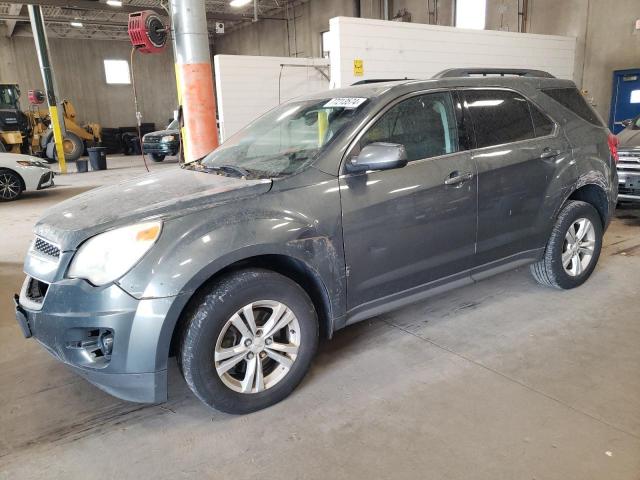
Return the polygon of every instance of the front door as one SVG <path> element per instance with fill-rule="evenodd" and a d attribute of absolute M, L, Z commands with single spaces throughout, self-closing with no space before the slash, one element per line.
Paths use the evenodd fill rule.
<path fill-rule="evenodd" d="M 340 179 L 345 254 L 348 274 L 347 285 L 348 307 L 352 308 L 386 297 L 421 288 L 430 282 L 464 272 L 471 268 L 475 251 L 476 224 L 477 216 L 475 167 L 469 151 L 465 150 L 460 139 L 462 124 L 459 117 L 460 105 L 455 106 L 450 92 L 415 94 L 394 102 L 363 134 L 348 156 L 355 155 L 366 145 L 373 142 L 387 142 L 405 145 L 409 162 L 405 168 L 344 175 Z"/>

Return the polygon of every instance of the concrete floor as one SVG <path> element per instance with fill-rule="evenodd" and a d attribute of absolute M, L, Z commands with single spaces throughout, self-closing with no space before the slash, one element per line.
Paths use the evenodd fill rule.
<path fill-rule="evenodd" d="M 309 375 L 289 399 L 269 409 L 246 416 L 231 416 L 206 409 L 190 392 L 171 361 L 168 404 L 144 406 L 116 400 L 72 374 L 31 340 L 24 340 L 14 320 L 11 295 L 22 284 L 21 260 L 31 238 L 30 226 L 47 206 L 99 183 L 144 171 L 138 167 L 61 177 L 55 190 L 33 194 L 16 203 L 0 206 L 0 410 L 0 478 L 172 478 L 262 478 L 527 479 L 640 479 L 640 209 L 620 209 L 606 237 L 600 264 L 589 282 L 577 290 L 562 292 L 539 287 L 523 268 L 345 329 L 323 345 Z M 129 158 L 112 162 L 117 165 L 135 161 Z M 175 168 L 163 163 L 152 168 Z"/>

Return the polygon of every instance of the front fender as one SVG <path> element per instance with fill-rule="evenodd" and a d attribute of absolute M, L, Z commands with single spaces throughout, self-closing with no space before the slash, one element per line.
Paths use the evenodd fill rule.
<path fill-rule="evenodd" d="M 303 263 L 323 286 L 329 299 L 330 315 L 334 318 L 344 314 L 346 302 L 345 271 L 341 228 L 340 202 L 336 179 L 319 185 L 305 187 L 304 195 L 297 189 L 266 194 L 237 203 L 219 206 L 166 221 L 157 244 L 134 269 L 119 280 L 118 284 L 132 296 L 141 299 L 173 297 L 172 305 L 164 320 L 163 333 L 165 348 L 158 350 L 158 363 L 163 362 L 162 355 L 168 353 L 169 343 L 174 327 L 184 307 L 195 291 L 211 277 L 226 267 L 239 261 L 266 255 L 285 256 Z M 315 193 L 316 189 L 323 194 L 321 202 Z"/>

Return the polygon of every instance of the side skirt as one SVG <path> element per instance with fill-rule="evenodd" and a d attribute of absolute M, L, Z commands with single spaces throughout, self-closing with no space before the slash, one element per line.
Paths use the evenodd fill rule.
<path fill-rule="evenodd" d="M 538 261 L 544 252 L 544 248 L 519 253 L 448 277 L 447 277 L 400 292 L 357 306 L 348 311 L 346 317 L 342 317 L 340 322 L 335 323 L 336 330 L 348 325 L 392 311 L 459 287 L 465 286 L 507 271 Z"/>

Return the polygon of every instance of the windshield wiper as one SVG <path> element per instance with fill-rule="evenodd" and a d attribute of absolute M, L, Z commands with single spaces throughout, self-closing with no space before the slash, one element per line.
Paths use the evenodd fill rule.
<path fill-rule="evenodd" d="M 205 166 L 201 160 L 197 160 L 191 164 L 185 166 L 184 168 L 201 171 L 228 174 L 236 174 L 233 176 L 246 177 L 252 174 L 247 170 L 241 167 L 233 165 L 228 164 L 217 166 Z"/>
<path fill-rule="evenodd" d="M 234 173 L 242 177 L 246 177 L 250 175 L 249 171 L 241 167 L 233 165 L 225 164 L 226 165 L 214 166 L 202 166 L 205 170 L 218 172 L 229 173 Z"/>

